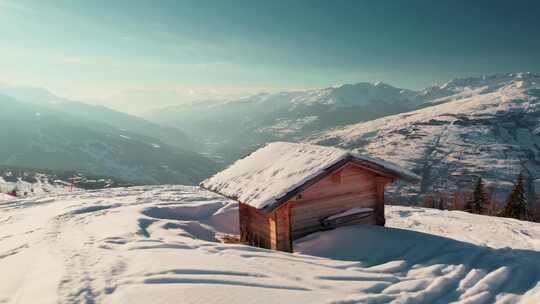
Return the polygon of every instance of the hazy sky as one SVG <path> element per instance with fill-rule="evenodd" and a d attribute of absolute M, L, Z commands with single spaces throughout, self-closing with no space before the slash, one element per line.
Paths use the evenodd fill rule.
<path fill-rule="evenodd" d="M 451 0 L 445 1 L 414 1 L 348 0 L 316 1 L 196 0 L 148 1 L 126 0 L 101 1 L 55 0 L 48 1 L 0 0 L 0 81 L 15 84 L 44 87 L 58 95 L 74 99 L 101 102 L 133 111 L 194 99 L 284 89 L 323 87 L 334 84 L 381 80 L 402 87 L 419 88 L 460 76 L 522 71 L 540 72 L 540 1 Z"/>

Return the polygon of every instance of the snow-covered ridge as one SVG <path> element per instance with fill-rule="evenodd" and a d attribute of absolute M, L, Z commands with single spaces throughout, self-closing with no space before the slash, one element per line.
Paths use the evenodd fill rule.
<path fill-rule="evenodd" d="M 124 188 L 53 195 L 0 203 L 0 268 L 3 274 L 0 280 L 0 303 L 173 303 L 217 303 L 496 303 L 537 303 L 540 298 L 540 224 L 507 219 L 481 216 L 460 212 L 418 208 L 388 206 L 386 213 L 388 227 L 368 226 L 351 226 L 311 235 L 295 243 L 296 253 L 291 254 L 240 245 L 219 243 L 220 235 L 238 233 L 237 204 L 196 187 L 163 186 Z"/>
<path fill-rule="evenodd" d="M 413 109 L 424 102 L 415 92 L 382 83 L 356 83 L 318 89 L 272 93 L 264 93 L 219 101 L 192 103 L 149 113 L 146 118 L 152 121 L 177 127 L 204 143 L 205 152 L 219 155 L 229 163 L 253 151 L 258 147 L 266 143 L 279 140 L 294 141 L 319 131 L 354 122 L 364 121 Z"/>
<path fill-rule="evenodd" d="M 423 183 L 417 188 L 406 188 L 398 189 L 398 193 L 405 194 L 448 192 L 470 188 L 471 180 L 481 176 L 485 178 L 492 189 L 502 199 L 518 173 L 525 172 L 530 196 L 534 197 L 535 192 L 540 190 L 540 138 L 537 131 L 540 127 L 540 78 L 533 74 L 506 74 L 498 76 L 459 80 L 445 86 L 454 88 L 468 86 L 456 94 L 440 100 L 439 104 L 413 111 L 352 125 L 341 127 L 315 135 L 309 141 L 319 143 L 342 146 L 395 162 L 422 175 Z M 488 86 L 493 85 L 492 89 L 484 89 Z"/>
<path fill-rule="evenodd" d="M 0 164 L 4 165 L 55 170 L 75 170 L 97 175 L 111 176 L 134 183 L 172 183 L 195 184 L 213 172 L 219 166 L 210 159 L 195 152 L 189 151 L 190 141 L 181 131 L 157 125 L 132 116 L 100 107 L 74 102 L 68 102 L 57 104 L 27 100 L 22 101 L 3 95 L 0 88 L 0 119 L 3 129 L 0 138 L 6 148 L 0 150 Z"/>
<path fill-rule="evenodd" d="M 80 172 L 68 171 L 70 172 L 61 171 L 45 170 L 24 168 L 8 166 L 0 166 L 0 201 L 46 195 L 63 193 L 85 189 L 100 189 L 118 187 L 125 187 L 134 185 L 110 177 L 104 176 L 91 175 Z M 17 195 L 14 198 L 13 194 Z"/>
<path fill-rule="evenodd" d="M 453 79 L 441 85 L 426 88 L 418 92 L 418 96 L 424 99 L 426 103 L 430 103 L 435 104 L 469 97 L 480 94 L 484 94 L 493 92 L 510 85 L 514 84 L 520 87 L 536 87 L 540 82 L 540 76 L 533 73 L 527 72 L 525 73 L 512 73 L 487 75 L 476 77 L 459 78 Z"/>
<path fill-rule="evenodd" d="M 310 90 L 305 92 L 297 97 L 292 99 L 291 102 L 294 106 L 299 104 L 306 105 L 321 104 L 341 106 L 350 106 L 362 104 L 367 104 L 378 101 L 391 102 L 401 102 L 414 104 L 418 102 L 416 94 L 414 91 L 395 87 L 381 82 L 377 82 L 373 84 L 364 82 L 353 84 L 346 84 L 319 90 Z"/>
<path fill-rule="evenodd" d="M 397 87 L 382 81 L 371 82 L 360 82 L 348 84 L 341 84 L 319 89 L 312 89 L 266 93 L 260 93 L 248 95 L 242 97 L 195 101 L 191 103 L 184 104 L 184 106 L 197 105 L 207 105 L 211 107 L 217 107 L 221 104 L 250 103 L 260 104 L 268 102 L 275 103 L 284 100 L 293 105 L 313 105 L 317 104 L 326 105 L 350 106 L 377 101 L 394 102 L 405 102 L 415 104 L 425 102 L 432 102 L 438 99 L 470 91 L 482 92 L 493 91 L 513 82 L 522 82 L 525 86 L 540 84 L 540 75 L 529 72 L 519 72 L 517 73 L 502 73 L 472 77 L 454 78 L 444 83 L 428 87 L 421 90 L 414 90 Z"/>
<path fill-rule="evenodd" d="M 13 191 L 17 191 L 17 195 L 24 196 L 30 196 L 41 195 L 49 193 L 60 193 L 70 191 L 70 184 L 59 180 L 49 180 L 48 176 L 43 174 L 36 174 L 34 178 L 34 182 L 25 181 L 20 178 L 14 182 L 7 181 L 0 175 L 0 201 L 14 199 L 14 197 L 7 194 Z"/>
<path fill-rule="evenodd" d="M 487 75 L 476 77 L 458 78 L 451 80 L 440 86 L 441 89 L 452 89 L 457 90 L 468 87 L 470 88 L 474 87 L 489 86 L 496 88 L 503 86 L 515 81 L 525 81 L 533 83 L 540 81 L 540 75 L 528 72 L 522 73 L 503 73 L 497 74 Z"/>
<path fill-rule="evenodd" d="M 369 83 L 344 84 L 320 89 L 312 89 L 301 91 L 289 91 L 273 93 L 264 93 L 229 99 L 188 104 L 149 113 L 146 118 L 156 122 L 178 127 L 204 143 L 203 149 L 206 153 L 218 155 L 230 163 L 237 159 L 250 153 L 266 143 L 274 141 L 301 141 L 318 133 L 339 127 L 368 121 L 391 115 L 412 111 L 421 108 L 498 92 L 506 87 L 513 86 L 520 87 L 524 92 L 536 88 L 539 76 L 531 73 L 509 73 L 456 79 L 418 91 L 399 88 L 383 82 Z"/>
<path fill-rule="evenodd" d="M 395 102 L 412 102 L 417 100 L 417 92 L 408 89 L 398 88 L 380 81 L 374 83 L 362 82 L 351 84 L 342 84 L 320 89 L 312 89 L 289 91 L 270 93 L 258 93 L 235 98 L 226 98 L 219 100 L 205 100 L 183 105 L 185 106 L 192 105 L 215 107 L 225 104 L 227 105 L 242 104 L 258 104 L 282 102 L 285 101 L 293 106 L 333 105 L 338 106 L 351 106 L 365 104 L 376 101 Z"/>
<path fill-rule="evenodd" d="M 356 124 L 335 129 L 328 132 L 323 136 L 342 136 L 346 140 L 354 140 L 358 133 L 362 134 L 364 129 L 394 130 L 414 122 L 425 122 L 437 117 L 443 118 L 446 121 L 455 121 L 460 119 L 459 115 L 478 116 L 504 114 L 513 110 L 515 111 L 534 112 L 539 110 L 540 106 L 537 96 L 528 95 L 526 91 L 517 83 L 513 82 L 504 86 L 493 92 L 482 94 L 476 94 L 470 97 L 461 99 L 451 103 L 439 105 L 410 112 L 394 115 L 363 123 Z M 534 87 L 540 89 L 540 82 Z"/>

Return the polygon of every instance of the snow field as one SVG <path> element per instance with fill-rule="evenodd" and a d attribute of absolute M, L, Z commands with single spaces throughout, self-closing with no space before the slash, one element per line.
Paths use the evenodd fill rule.
<path fill-rule="evenodd" d="M 145 303 L 450 303 L 538 303 L 540 296 L 540 225 L 508 219 L 490 218 L 463 213 L 409 207 L 387 206 L 387 228 L 372 226 L 351 226 L 314 234 L 296 242 L 294 254 L 218 242 L 219 234 L 237 234 L 237 208 L 235 203 L 196 187 L 160 186 L 126 188 L 59 194 L 0 203 L 0 268 L 3 274 L 0 283 L 0 303 Z"/>

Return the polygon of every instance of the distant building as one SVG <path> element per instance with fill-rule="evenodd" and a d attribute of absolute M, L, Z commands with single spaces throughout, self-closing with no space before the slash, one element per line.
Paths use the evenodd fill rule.
<path fill-rule="evenodd" d="M 365 224 L 385 225 L 384 206 L 384 190 L 386 185 L 398 179 L 414 182 L 419 180 L 418 176 L 393 164 L 336 148 L 315 145 L 279 142 L 267 145 L 235 163 L 227 169 L 202 182 L 201 187 L 218 193 L 239 202 L 240 241 L 259 247 L 291 252 L 293 241 L 314 232 L 346 225 L 366 223 Z"/>

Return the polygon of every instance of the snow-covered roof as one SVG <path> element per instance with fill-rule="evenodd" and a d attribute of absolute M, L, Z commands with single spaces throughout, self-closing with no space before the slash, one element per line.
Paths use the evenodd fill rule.
<path fill-rule="evenodd" d="M 421 177 L 394 164 L 381 160 L 357 154 L 337 148 L 301 143 L 275 142 L 269 144 L 246 157 L 237 161 L 233 165 L 202 182 L 201 187 L 218 193 L 267 212 L 272 211 L 290 198 L 289 194 L 294 193 L 298 188 L 311 181 L 327 174 L 347 163 L 352 162 L 372 170 L 398 178 L 416 182 Z"/>

